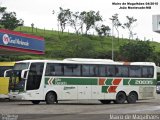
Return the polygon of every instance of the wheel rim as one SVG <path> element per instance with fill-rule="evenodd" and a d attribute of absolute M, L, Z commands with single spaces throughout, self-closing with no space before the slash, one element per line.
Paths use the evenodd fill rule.
<path fill-rule="evenodd" d="M 49 104 L 54 104 L 56 101 L 55 95 L 52 93 L 48 93 L 46 99 L 46 103 Z"/>
<path fill-rule="evenodd" d="M 121 92 L 121 94 L 120 92 L 117 96 L 117 101 L 116 99 L 117 103 L 124 103 L 126 99 L 126 98 L 125 94 Z"/>
<path fill-rule="evenodd" d="M 50 102 L 54 102 L 55 100 L 54 99 L 54 95 L 50 95 L 49 100 Z"/>
<path fill-rule="evenodd" d="M 125 96 L 122 94 L 118 96 L 118 100 L 120 101 L 124 101 L 125 100 Z"/>
<path fill-rule="evenodd" d="M 127 101 L 130 103 L 135 103 L 137 99 L 137 95 L 135 93 L 131 93 L 128 97 L 129 100 Z"/>

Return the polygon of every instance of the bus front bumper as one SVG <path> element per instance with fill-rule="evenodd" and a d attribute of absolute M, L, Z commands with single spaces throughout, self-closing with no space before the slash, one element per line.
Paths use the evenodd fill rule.
<path fill-rule="evenodd" d="M 8 96 L 9 94 L 9 99 L 14 100 L 25 100 L 24 93 L 9 93 Z"/>
<path fill-rule="evenodd" d="M 2 99 L 9 98 L 9 96 L 4 94 L 0 94 L 0 98 Z"/>

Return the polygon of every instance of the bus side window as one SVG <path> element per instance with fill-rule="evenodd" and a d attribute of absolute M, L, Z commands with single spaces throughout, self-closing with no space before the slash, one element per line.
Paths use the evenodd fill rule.
<path fill-rule="evenodd" d="M 116 76 L 119 77 L 128 77 L 129 76 L 128 73 L 128 67 L 126 66 L 116 66 L 115 73 L 116 71 Z"/>
<path fill-rule="evenodd" d="M 45 74 L 45 76 L 50 76 L 50 63 L 47 63 Z"/>
<path fill-rule="evenodd" d="M 89 76 L 89 70 L 90 68 L 89 67 L 91 66 L 87 65 L 82 65 L 82 76 Z"/>
<path fill-rule="evenodd" d="M 75 76 L 81 76 L 81 65 L 77 65 L 79 64 L 73 66 L 73 71 L 72 75 Z"/>
<path fill-rule="evenodd" d="M 55 67 L 53 66 L 51 66 L 50 71 L 51 76 L 54 76 L 55 74 Z"/>
<path fill-rule="evenodd" d="M 90 76 L 98 76 L 98 65 L 90 65 Z"/>
<path fill-rule="evenodd" d="M 152 78 L 153 76 L 153 67 L 149 66 L 143 66 L 142 69 L 142 77 L 147 78 Z"/>
<path fill-rule="evenodd" d="M 64 67 L 64 76 L 72 76 L 72 64 L 65 64 Z"/>
<path fill-rule="evenodd" d="M 58 76 L 63 76 L 64 74 L 64 69 L 63 64 L 54 64 L 55 70 L 55 75 Z"/>
<path fill-rule="evenodd" d="M 107 75 L 107 67 L 104 65 L 100 65 L 99 68 L 99 76 L 102 77 L 106 77 Z"/>
<path fill-rule="evenodd" d="M 141 72 L 141 67 L 139 66 L 129 66 L 129 76 L 132 77 L 142 77 Z"/>
<path fill-rule="evenodd" d="M 112 66 L 107 66 L 107 76 L 111 77 L 115 76 L 115 66 L 111 65 Z"/>

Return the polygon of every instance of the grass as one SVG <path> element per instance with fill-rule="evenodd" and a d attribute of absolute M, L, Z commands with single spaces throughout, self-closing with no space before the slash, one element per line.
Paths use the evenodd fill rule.
<path fill-rule="evenodd" d="M 98 58 L 106 55 L 107 57 L 107 54 L 111 54 L 112 46 L 112 37 L 100 37 L 92 35 L 87 35 L 89 36 L 83 35 L 77 35 L 73 33 L 68 33 L 66 32 L 62 34 L 61 32 L 51 30 L 37 29 L 36 28 L 32 29 L 31 27 L 18 27 L 15 31 L 31 34 L 44 37 L 45 41 L 45 55 L 28 55 L 20 57 L 20 59 L 24 58 L 31 59 L 59 59 L 75 57 L 81 57 L 94 58 Z M 115 38 L 113 39 L 114 47 L 114 51 L 118 51 L 120 46 L 130 41 L 127 39 Z M 160 43 L 152 41 L 151 40 L 151 45 L 155 46 L 155 51 L 160 51 Z"/>

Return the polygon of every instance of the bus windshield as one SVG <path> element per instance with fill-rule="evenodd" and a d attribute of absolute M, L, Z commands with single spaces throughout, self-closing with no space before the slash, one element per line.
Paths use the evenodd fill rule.
<path fill-rule="evenodd" d="M 24 89 L 25 84 L 25 80 L 21 78 L 21 71 L 25 69 L 28 69 L 29 67 L 29 63 L 16 63 L 13 68 L 13 69 L 11 73 L 10 80 L 9 90 L 14 90 L 12 91 L 16 90 L 23 91 Z"/>
<path fill-rule="evenodd" d="M 21 70 L 28 69 L 29 65 L 29 63 L 16 63 L 13 68 L 13 70 Z"/>

